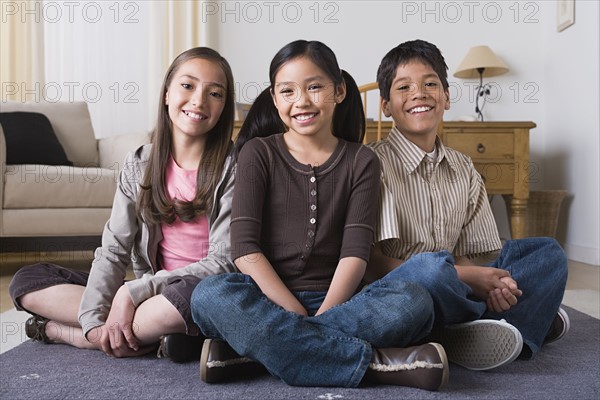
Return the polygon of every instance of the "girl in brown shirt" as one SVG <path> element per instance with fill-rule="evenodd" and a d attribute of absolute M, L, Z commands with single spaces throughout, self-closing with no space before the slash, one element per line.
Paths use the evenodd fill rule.
<path fill-rule="evenodd" d="M 193 307 L 195 321 L 207 336 L 222 339 L 205 341 L 201 361 L 201 378 L 207 382 L 216 382 L 239 370 L 246 361 L 258 360 L 274 375 L 292 385 L 356 387 L 367 373 L 380 382 L 436 389 L 446 381 L 448 371 L 443 348 L 435 343 L 408 349 L 379 349 L 388 346 L 401 346 L 422 339 L 431 328 L 432 315 L 431 300 L 420 287 L 387 277 L 355 294 L 364 275 L 374 237 L 381 167 L 374 152 L 361 145 L 364 134 L 364 115 L 358 89 L 350 75 L 340 69 L 332 51 L 322 43 L 299 40 L 281 48 L 271 63 L 270 75 L 271 85 L 253 104 L 238 138 L 239 153 L 231 220 L 232 257 L 241 273 L 203 281 L 194 292 Z"/>

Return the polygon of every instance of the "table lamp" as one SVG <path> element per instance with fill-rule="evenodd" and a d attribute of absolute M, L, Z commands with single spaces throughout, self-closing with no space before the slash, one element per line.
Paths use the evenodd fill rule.
<path fill-rule="evenodd" d="M 484 121 L 483 113 L 483 109 L 487 100 L 487 97 L 490 93 L 491 86 L 489 83 L 483 84 L 483 76 L 488 77 L 497 76 L 505 73 L 509 70 L 506 64 L 487 46 L 482 45 L 471 48 L 453 75 L 458 78 L 471 79 L 478 77 L 480 82 L 476 89 L 477 93 L 476 98 L 476 112 L 480 121 Z M 480 107 L 479 103 L 481 97 L 483 102 Z"/>

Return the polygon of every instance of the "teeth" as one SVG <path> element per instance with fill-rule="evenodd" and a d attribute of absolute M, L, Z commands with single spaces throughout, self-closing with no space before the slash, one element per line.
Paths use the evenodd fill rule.
<path fill-rule="evenodd" d="M 423 112 L 431 110 L 431 107 L 425 106 L 421 106 L 423 107 L 416 107 L 410 110 L 410 114 Z"/>
<path fill-rule="evenodd" d="M 314 117 L 315 114 L 301 114 L 303 115 L 299 115 L 295 116 L 296 119 L 300 121 L 304 121 L 309 119 L 313 117 Z"/>
<path fill-rule="evenodd" d="M 192 118 L 199 119 L 205 119 L 205 117 L 200 114 L 193 113 L 188 111 L 184 111 L 184 113 Z"/>

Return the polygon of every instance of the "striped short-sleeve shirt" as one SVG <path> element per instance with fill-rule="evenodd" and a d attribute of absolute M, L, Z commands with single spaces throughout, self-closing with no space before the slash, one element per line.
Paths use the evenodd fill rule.
<path fill-rule="evenodd" d="M 406 259 L 417 253 L 446 250 L 457 256 L 475 257 L 498 250 L 502 247 L 483 181 L 469 157 L 445 146 L 436 138 L 437 157 L 434 161 L 421 149 L 402 135 L 398 129 L 394 127 L 387 139 L 369 145 L 381 160 L 381 192 L 376 233 L 376 242 L 382 242 L 383 252 L 388 256 L 400 259 Z"/>

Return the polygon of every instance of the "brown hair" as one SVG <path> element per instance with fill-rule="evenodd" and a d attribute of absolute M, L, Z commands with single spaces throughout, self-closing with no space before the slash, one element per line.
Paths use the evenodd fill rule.
<path fill-rule="evenodd" d="M 152 136 L 152 148 L 150 158 L 146 167 L 136 207 L 137 217 L 149 224 L 158 224 L 164 222 L 170 224 L 178 217 L 185 222 L 191 221 L 194 217 L 207 214 L 213 207 L 213 196 L 223 171 L 225 161 L 230 151 L 234 116 L 234 105 L 233 76 L 229 63 L 217 52 L 207 47 L 196 47 L 183 52 L 172 62 L 165 75 L 159 99 L 159 105 L 157 123 Z M 206 144 L 198 168 L 196 195 L 192 201 L 171 200 L 167 194 L 165 173 L 172 150 L 172 122 L 169 116 L 165 99 L 168 88 L 174 76 L 181 65 L 187 61 L 196 58 L 204 59 L 219 65 L 225 74 L 227 82 L 227 88 L 224 108 L 218 122 L 208 134 Z"/>

